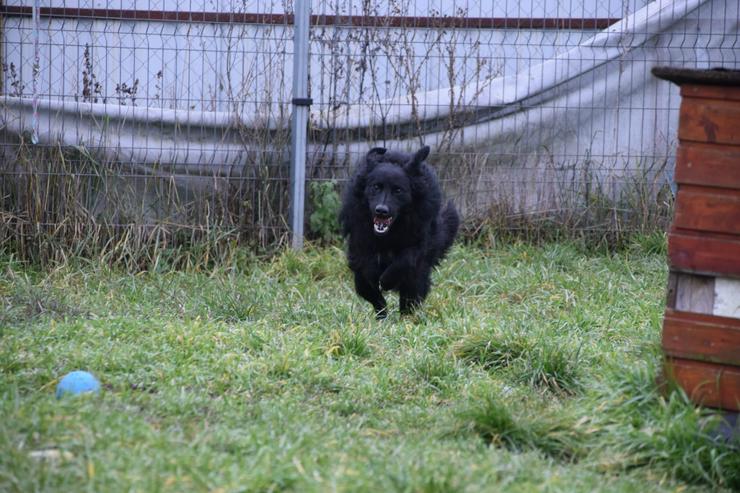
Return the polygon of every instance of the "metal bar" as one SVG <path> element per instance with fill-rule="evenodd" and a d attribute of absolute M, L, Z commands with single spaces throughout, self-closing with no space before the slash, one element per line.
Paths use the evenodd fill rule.
<path fill-rule="evenodd" d="M 33 43 L 34 51 L 33 56 L 32 79 L 32 128 L 31 143 L 38 144 L 39 125 L 38 114 L 39 95 L 38 90 L 38 82 L 40 70 L 40 56 L 39 52 L 40 32 L 40 4 L 39 0 L 34 0 L 32 11 L 33 33 Z"/>
<path fill-rule="evenodd" d="M 599 18 L 557 17 L 559 18 L 503 17 L 463 17 L 395 16 L 329 15 L 310 15 L 311 25 L 318 26 L 389 27 L 432 28 L 558 30 L 603 30 L 622 19 L 609 17 Z M 177 11 L 53 7 L 42 7 L 39 14 L 43 17 L 83 19 L 178 22 L 192 22 L 238 24 L 292 25 L 295 21 L 292 14 Z M 0 15 L 13 16 L 32 16 L 32 7 L 0 5 Z"/>
<path fill-rule="evenodd" d="M 297 0 L 294 5 L 294 20 L 295 18 L 293 61 L 293 110 L 291 124 L 291 216 L 292 248 L 299 249 L 303 248 L 305 193 L 305 176 L 307 141 L 307 127 L 310 101 L 308 97 L 308 78 L 310 0 Z"/>

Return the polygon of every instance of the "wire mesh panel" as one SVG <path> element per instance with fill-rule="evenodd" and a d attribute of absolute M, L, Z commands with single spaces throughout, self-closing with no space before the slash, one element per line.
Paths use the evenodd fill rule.
<path fill-rule="evenodd" d="M 61 2 L 42 9 L 39 25 L 34 25 L 31 2 L 4 5 L 2 58 L 3 68 L 2 202 L 4 243 L 58 241 L 65 244 L 112 248 L 119 244 L 138 252 L 141 246 L 179 245 L 184 243 L 241 239 L 261 248 L 279 242 L 286 233 L 288 136 L 292 28 L 282 6 L 246 5 L 214 5 L 210 2 L 189 2 L 185 11 L 182 2 L 173 1 L 99 4 L 82 0 L 77 3 Z M 38 70 L 32 62 L 33 54 L 38 53 Z"/>
<path fill-rule="evenodd" d="M 602 233 L 653 229 L 665 225 L 670 209 L 678 98 L 674 90 L 650 76 L 651 66 L 666 65 L 738 68 L 738 6 L 732 1 L 632 1 L 516 2 L 348 1 L 321 2 L 313 35 L 314 91 L 322 105 L 314 111 L 314 131 L 318 164 L 313 177 L 332 175 L 320 166 L 346 151 L 354 161 L 369 147 L 376 145 L 407 148 L 429 143 L 435 151 L 432 160 L 467 217 L 487 218 L 501 227 L 517 229 L 556 225 Z"/>
<path fill-rule="evenodd" d="M 738 68 L 738 6 L 735 0 L 595 0 L 553 1 L 313 0 L 311 8 L 309 91 L 314 103 L 309 121 L 308 180 L 330 184 L 318 190 L 325 194 L 342 185 L 354 165 L 373 145 L 407 150 L 425 144 L 433 146 L 432 160 L 447 190 L 473 225 L 486 218 L 504 229 L 567 224 L 579 230 L 618 231 L 659 227 L 669 208 L 679 98 L 675 88 L 650 76 L 653 65 L 670 65 L 693 68 Z M 12 0 L 2 5 L 2 78 L 0 197 L 2 246 L 42 245 L 102 249 L 124 255 L 137 244 L 158 248 L 205 239 L 217 244 L 237 239 L 258 247 L 275 246 L 287 234 L 289 157 L 288 151 L 293 47 L 292 2 L 268 1 L 151 0 L 147 2 L 56 0 L 42 7 L 34 0 Z M 321 206 L 312 194 L 308 209 Z"/>

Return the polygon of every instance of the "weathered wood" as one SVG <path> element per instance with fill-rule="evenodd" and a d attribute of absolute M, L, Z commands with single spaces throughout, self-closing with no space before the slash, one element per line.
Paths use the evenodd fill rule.
<path fill-rule="evenodd" d="M 670 270 L 667 282 L 666 295 L 666 307 L 670 309 L 675 309 L 677 293 L 677 286 L 678 278 L 680 274 Z"/>
<path fill-rule="evenodd" d="M 669 235 L 668 244 L 668 253 L 670 265 L 676 269 L 701 273 L 709 273 L 719 275 L 740 276 L 740 238 L 732 236 L 726 236 L 704 233 L 698 233 L 673 229 Z"/>
<path fill-rule="evenodd" d="M 695 86 L 700 88 L 718 86 L 737 88 L 740 87 L 740 70 L 734 70 L 725 68 L 699 69 L 694 69 L 671 66 L 663 66 L 657 65 L 650 70 L 652 74 L 661 79 L 670 81 L 681 87 Z"/>
<path fill-rule="evenodd" d="M 727 101 L 711 99 L 693 98 L 683 98 L 680 110 L 679 140 L 684 141 L 689 141 L 736 145 L 740 145 L 740 127 L 737 123 L 740 118 L 740 101 Z"/>
<path fill-rule="evenodd" d="M 682 142 L 679 147 L 677 153 L 675 176 L 675 180 L 679 185 L 683 184 L 700 185 L 724 188 L 731 188 L 740 190 L 740 147 L 690 142 Z"/>
<path fill-rule="evenodd" d="M 674 226 L 678 228 L 733 234 L 740 234 L 740 195 L 736 191 L 714 188 L 708 188 L 685 185 L 680 187 L 677 195 L 674 219 Z"/>
<path fill-rule="evenodd" d="M 740 280 L 721 277 L 716 277 L 714 287 L 715 294 L 713 312 L 714 315 L 731 318 L 740 319 Z"/>
<path fill-rule="evenodd" d="M 675 357 L 689 359 L 731 364 L 740 366 L 740 319 L 690 313 L 667 309 L 665 313 L 662 336 L 662 344 L 665 354 Z"/>
<path fill-rule="evenodd" d="M 678 271 L 674 269 L 670 273 L 668 285 L 669 289 L 668 296 L 667 308 L 692 313 L 713 315 L 730 318 L 740 319 L 740 279 L 735 279 L 723 276 L 710 276 Z"/>
<path fill-rule="evenodd" d="M 714 277 L 693 275 L 691 274 L 677 274 L 675 310 L 697 313 L 708 314 L 713 314 L 714 299 L 715 297 L 714 288 Z"/>
<path fill-rule="evenodd" d="M 671 380 L 684 389 L 694 403 L 711 407 L 717 407 L 736 411 L 740 410 L 740 368 L 732 366 L 667 357 L 664 366 L 664 373 L 667 379 Z"/>
<path fill-rule="evenodd" d="M 702 98 L 724 100 L 740 101 L 740 87 L 722 86 L 716 86 L 693 84 L 681 84 L 681 96 L 684 98 Z"/>

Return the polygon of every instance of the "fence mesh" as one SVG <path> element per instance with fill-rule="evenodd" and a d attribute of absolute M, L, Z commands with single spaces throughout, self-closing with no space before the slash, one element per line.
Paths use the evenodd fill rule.
<path fill-rule="evenodd" d="M 447 194 L 455 200 L 472 226 L 486 220 L 508 230 L 567 225 L 575 230 L 614 233 L 664 227 L 669 209 L 679 98 L 677 89 L 652 77 L 649 70 L 656 65 L 739 68 L 738 5 L 732 0 L 595 0 L 555 1 L 313 0 L 311 8 L 309 91 L 313 100 L 307 149 L 308 211 L 327 206 L 320 196 L 335 193 L 367 150 L 377 145 L 407 150 L 427 143 Z M 207 240 L 214 247 L 236 240 L 262 249 L 280 244 L 287 234 L 293 34 L 291 1 L 150 0 L 146 2 L 53 0 L 34 18 L 34 0 L 13 0 L 2 5 L 2 33 L 0 209 L 0 245 L 34 256 L 109 252 L 132 259 L 147 251 Z M 311 183 L 337 184 L 312 188 Z"/>

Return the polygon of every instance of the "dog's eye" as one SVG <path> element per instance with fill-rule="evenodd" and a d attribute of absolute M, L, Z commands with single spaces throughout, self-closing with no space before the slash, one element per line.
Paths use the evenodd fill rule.
<path fill-rule="evenodd" d="M 375 184 L 370 188 L 375 192 L 381 191 L 382 187 L 380 184 Z"/>
<path fill-rule="evenodd" d="M 392 193 L 395 194 L 400 194 L 402 191 L 403 190 L 399 187 L 395 187 L 392 189 Z"/>

